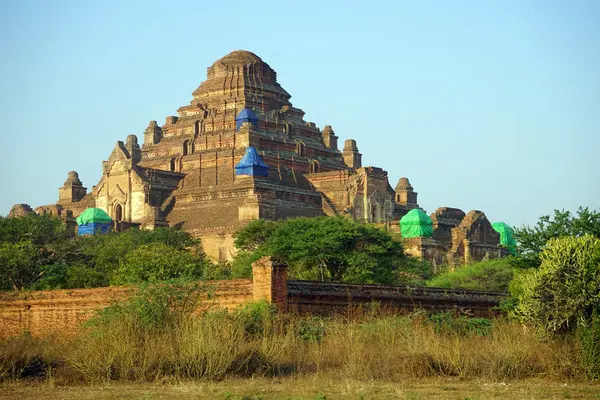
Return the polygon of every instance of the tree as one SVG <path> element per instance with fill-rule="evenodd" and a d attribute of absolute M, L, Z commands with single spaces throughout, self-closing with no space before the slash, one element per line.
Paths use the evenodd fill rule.
<path fill-rule="evenodd" d="M 589 210 L 588 208 L 579 207 L 575 216 L 569 211 L 554 210 L 554 217 L 552 218 L 548 215 L 540 217 L 536 225 L 532 227 L 527 226 L 515 229 L 515 236 L 519 244 L 519 249 L 522 254 L 538 255 L 544 248 L 549 239 L 567 236 L 579 237 L 588 234 L 600 238 L 600 211 Z"/>
<path fill-rule="evenodd" d="M 41 266 L 45 264 L 48 259 L 48 255 L 44 248 L 34 244 L 29 241 L 20 241 L 16 243 L 8 242 L 0 243 L 0 289 L 10 289 L 19 290 L 28 287 L 42 276 L 42 272 Z"/>
<path fill-rule="evenodd" d="M 197 280 L 202 279 L 208 263 L 207 260 L 184 250 L 180 250 L 162 243 L 153 243 L 143 245 L 125 255 L 124 259 L 120 261 L 119 268 L 111 279 L 111 283 L 119 285 L 124 284 L 144 282 L 154 282 L 177 278 L 195 279 Z"/>
<path fill-rule="evenodd" d="M 289 265 L 290 276 L 299 279 L 356 283 L 395 283 L 399 278 L 418 277 L 422 274 L 422 265 L 408 262 L 408 258 L 404 254 L 401 244 L 393 239 L 387 232 L 376 227 L 340 217 L 317 217 L 288 219 L 283 221 L 266 223 L 258 221 L 249 224 L 236 234 L 236 245 L 246 251 L 242 252 L 245 258 L 252 259 L 259 255 L 269 255 L 277 257 Z M 248 253 L 249 249 L 254 249 L 251 257 Z M 397 274 L 401 270 L 408 274 Z"/>

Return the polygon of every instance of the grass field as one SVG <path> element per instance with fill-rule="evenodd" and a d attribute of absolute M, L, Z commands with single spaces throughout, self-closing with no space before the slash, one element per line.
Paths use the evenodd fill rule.
<path fill-rule="evenodd" d="M 366 381 L 348 380 L 331 377 L 304 376 L 291 378 L 229 379 L 217 382 L 211 381 L 202 381 L 155 384 L 132 384 L 116 383 L 85 386 L 58 386 L 38 381 L 24 381 L 0 384 L 0 399 L 29 399 L 52 400 L 89 399 L 93 400 L 116 399 L 189 399 L 264 400 L 283 399 L 296 400 L 373 399 L 458 399 L 462 400 L 507 399 L 600 399 L 600 385 L 590 383 L 554 382 L 543 380 L 530 380 L 499 382 L 483 380 L 461 380 L 454 378 L 431 378 L 398 382 L 371 380 Z"/>

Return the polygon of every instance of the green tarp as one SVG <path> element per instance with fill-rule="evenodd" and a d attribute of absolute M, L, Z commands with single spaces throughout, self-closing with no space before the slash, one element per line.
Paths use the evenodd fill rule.
<path fill-rule="evenodd" d="M 406 214 L 400 221 L 401 233 L 403 238 L 424 237 L 430 237 L 433 232 L 432 220 L 426 213 L 419 209 L 413 209 Z"/>
<path fill-rule="evenodd" d="M 112 222 L 111 217 L 103 210 L 99 208 L 88 208 L 76 218 L 77 225 L 85 225 L 91 222 L 100 223 L 108 223 Z"/>
<path fill-rule="evenodd" d="M 491 225 L 493 229 L 500 234 L 500 244 L 508 249 L 512 253 L 510 254 L 515 254 L 517 245 L 513 229 L 507 224 L 503 222 L 496 222 Z"/>

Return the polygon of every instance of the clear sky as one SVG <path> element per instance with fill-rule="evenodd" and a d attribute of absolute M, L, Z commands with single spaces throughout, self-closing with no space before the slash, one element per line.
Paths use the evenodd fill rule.
<path fill-rule="evenodd" d="M 513 225 L 531 224 L 555 208 L 575 210 L 579 205 L 600 208 L 600 1 L 593 0 L 360 1 L 237 2 L 233 1 L 5 1 L 0 1 L 0 150 L 0 214 L 6 215 L 14 203 L 29 203 L 32 207 L 54 203 L 69 170 L 77 170 L 88 191 L 101 178 L 101 161 L 107 159 L 116 142 L 133 133 L 143 142 L 143 131 L 150 120 L 163 121 L 192 99 L 191 93 L 206 77 L 206 67 L 232 50 L 243 49 L 254 52 L 277 71 L 280 84 L 292 95 L 292 103 L 306 112 L 305 119 L 322 127 L 330 123 L 341 140 L 356 138 L 365 164 L 387 169 L 393 187 L 400 176 L 408 176 L 419 196 L 419 204 L 430 212 L 441 206 L 483 210 L 492 221 L 501 220 Z"/>

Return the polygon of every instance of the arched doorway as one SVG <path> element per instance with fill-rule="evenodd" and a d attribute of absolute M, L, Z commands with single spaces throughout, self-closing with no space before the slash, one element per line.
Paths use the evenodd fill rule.
<path fill-rule="evenodd" d="M 320 171 L 320 165 L 317 160 L 313 160 L 310 165 L 310 173 L 319 173 Z"/>
<path fill-rule="evenodd" d="M 120 204 L 117 204 L 115 207 L 115 221 L 119 222 L 120 221 L 122 220 L 122 208 Z"/>

